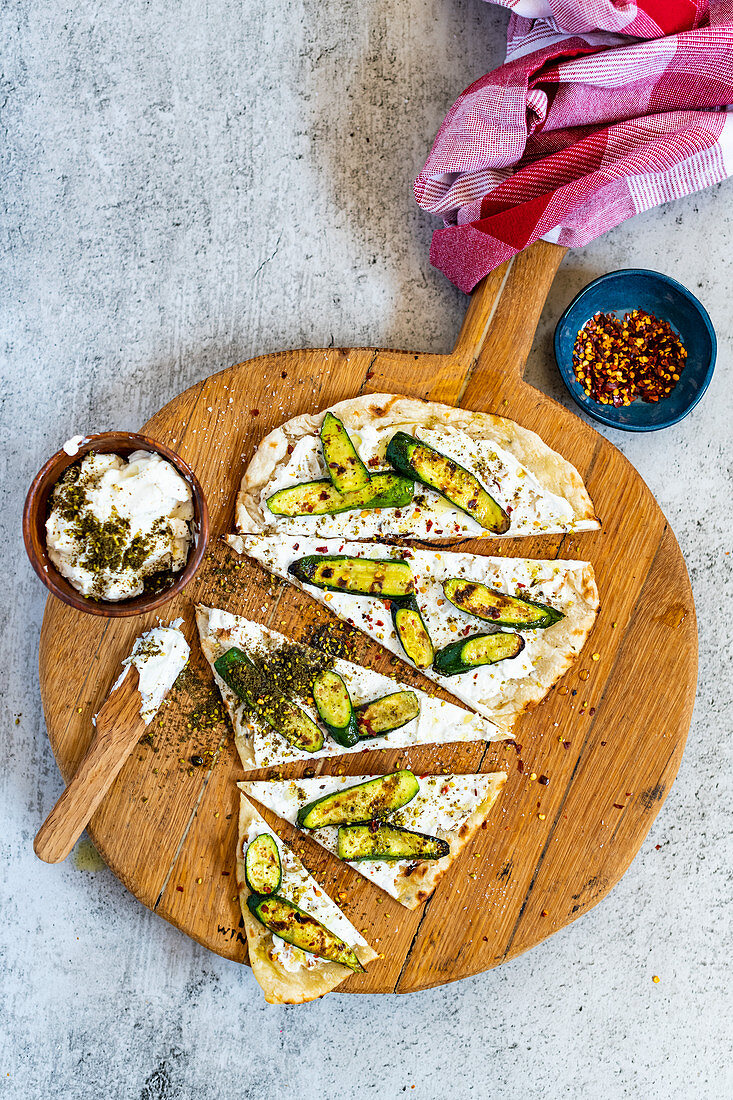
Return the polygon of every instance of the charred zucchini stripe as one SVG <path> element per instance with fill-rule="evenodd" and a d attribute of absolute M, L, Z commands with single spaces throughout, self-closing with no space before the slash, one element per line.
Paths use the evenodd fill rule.
<path fill-rule="evenodd" d="M 268 691 L 266 697 L 253 694 L 252 684 L 257 683 L 258 675 L 253 663 L 245 652 L 233 646 L 216 660 L 214 668 L 227 685 L 259 718 L 296 747 L 308 752 L 317 752 L 323 747 L 324 734 L 303 710 L 275 691 Z"/>
<path fill-rule="evenodd" d="M 479 667 L 515 657 L 521 652 L 525 643 L 520 634 L 498 632 L 490 634 L 477 634 L 450 644 L 436 653 L 433 668 L 439 675 L 450 676 L 472 671 Z"/>
<path fill-rule="evenodd" d="M 280 886 L 282 878 L 282 868 L 278 846 L 272 836 L 264 832 L 254 839 L 248 846 L 245 858 L 245 874 L 246 884 L 252 893 L 264 896 L 276 893 Z"/>
<path fill-rule="evenodd" d="M 449 854 L 450 846 L 447 841 L 437 837 L 386 824 L 372 822 L 338 827 L 338 855 L 340 859 L 352 862 L 367 860 L 393 861 L 406 860 L 437 860 Z"/>
<path fill-rule="evenodd" d="M 353 491 L 341 492 L 328 480 L 318 480 L 293 485 L 277 491 L 268 498 L 267 506 L 274 515 L 289 517 L 316 515 L 334 515 L 349 511 L 358 510 L 370 511 L 380 509 L 406 507 L 412 499 L 414 491 L 414 482 L 393 472 L 375 473 L 367 486 Z"/>
<path fill-rule="evenodd" d="M 334 740 L 343 747 L 350 747 L 358 743 L 359 738 L 357 721 L 349 694 L 343 679 L 336 673 L 330 670 L 324 670 L 318 674 L 313 684 L 312 691 L 314 700 L 319 716 Z"/>
<path fill-rule="evenodd" d="M 412 594 L 414 590 L 414 581 L 409 564 L 403 558 L 382 559 L 357 558 L 344 555 L 309 555 L 294 562 L 288 567 L 288 572 L 302 582 L 322 589 L 383 598 L 397 598 Z"/>
<path fill-rule="evenodd" d="M 354 950 L 313 916 L 278 894 L 266 898 L 250 895 L 247 900 L 248 907 L 253 916 L 271 932 L 290 944 L 304 951 L 341 964 L 356 972 L 362 972 L 364 968 Z"/>
<path fill-rule="evenodd" d="M 356 708 L 359 736 L 363 738 L 379 736 L 403 726 L 418 717 L 420 709 L 418 697 L 414 691 L 401 691 L 377 699 Z"/>
<path fill-rule="evenodd" d="M 489 621 L 499 626 L 507 626 L 522 629 L 540 629 L 548 627 L 564 618 L 564 614 L 550 606 L 515 595 L 510 595 L 475 581 L 459 578 L 450 578 L 443 583 L 443 590 L 446 597 L 452 604 L 464 612 L 482 620 Z"/>
<path fill-rule="evenodd" d="M 477 477 L 454 460 L 404 432 L 398 432 L 391 438 L 386 451 L 386 458 L 394 468 L 406 476 L 413 476 L 445 498 L 476 521 L 482 528 L 500 534 L 506 533 L 510 526 L 510 519 L 507 513 L 480 483 Z"/>
<path fill-rule="evenodd" d="M 434 647 L 416 600 L 413 596 L 400 601 L 392 601 L 391 612 L 394 627 L 401 645 L 407 657 L 418 668 L 428 668 L 432 664 L 434 656 Z"/>
<path fill-rule="evenodd" d="M 299 809 L 296 823 L 302 828 L 310 830 L 331 826 L 376 819 L 396 810 L 407 804 L 419 792 L 419 782 L 410 770 L 399 770 L 332 793 L 315 800 Z"/>
<path fill-rule="evenodd" d="M 363 489 L 369 485 L 370 475 L 357 453 L 353 443 L 341 420 L 327 411 L 322 424 L 320 434 L 324 460 L 334 486 L 341 492 L 349 492 Z"/>

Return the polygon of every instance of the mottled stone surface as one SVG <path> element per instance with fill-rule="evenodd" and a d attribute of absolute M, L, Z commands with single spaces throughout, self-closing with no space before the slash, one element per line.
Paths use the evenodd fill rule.
<path fill-rule="evenodd" d="M 222 366 L 268 350 L 299 346 L 372 344 L 446 351 L 458 330 L 466 300 L 428 265 L 430 220 L 413 205 L 410 187 L 445 110 L 457 93 L 500 60 L 504 15 L 475 0 L 386 0 L 378 4 L 281 0 L 96 3 L 8 2 L 4 6 L 2 243 L 3 386 L 0 553 L 11 587 L 2 603 L 2 739 L 0 1095 L 16 1098 L 183 1100 L 190 1097 L 422 1097 L 717 1098 L 730 1094 L 730 894 L 731 579 L 730 186 L 643 215 L 564 261 L 548 303 L 529 367 L 530 380 L 567 403 L 549 352 L 553 322 L 578 288 L 597 274 L 621 266 L 652 266 L 677 277 L 698 293 L 711 312 L 721 345 L 719 368 L 706 399 L 685 422 L 661 434 L 612 437 L 646 478 L 675 529 L 690 568 L 700 620 L 701 681 L 691 735 L 678 780 L 630 872 L 600 906 L 532 952 L 492 973 L 406 998 L 332 996 L 299 1009 L 266 1007 L 249 971 L 209 954 L 141 907 L 105 868 L 95 870 L 86 845 L 62 867 L 43 866 L 32 854 L 32 836 L 62 789 L 40 710 L 36 665 L 44 596 L 23 555 L 19 516 L 26 486 L 45 457 L 75 431 L 136 427 L 177 392 Z"/>

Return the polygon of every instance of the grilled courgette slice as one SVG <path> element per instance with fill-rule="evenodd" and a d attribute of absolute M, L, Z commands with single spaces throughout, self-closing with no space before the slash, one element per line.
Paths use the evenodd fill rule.
<path fill-rule="evenodd" d="M 262 896 L 275 894 L 281 885 L 282 877 L 282 866 L 278 847 L 273 837 L 266 832 L 256 837 L 248 846 L 245 858 L 245 877 L 247 886 L 252 893 Z"/>
<path fill-rule="evenodd" d="M 564 614 L 548 605 L 501 592 L 478 582 L 457 578 L 451 578 L 443 583 L 443 590 L 446 597 L 454 606 L 467 613 L 500 626 L 514 627 L 518 629 L 539 629 L 549 627 L 564 618 Z"/>
<path fill-rule="evenodd" d="M 341 826 L 338 831 L 338 857 L 343 860 L 353 862 L 369 860 L 393 861 L 402 860 L 437 860 L 449 854 L 450 846 L 444 839 L 386 824 L 367 823 Z"/>
<path fill-rule="evenodd" d="M 432 664 L 434 657 L 434 648 L 432 642 L 415 597 L 409 597 L 400 601 L 393 601 L 391 605 L 391 613 L 394 626 L 401 645 L 406 655 L 417 668 L 427 668 Z"/>
<path fill-rule="evenodd" d="M 419 792 L 419 782 L 410 770 L 399 770 L 324 796 L 302 807 L 297 814 L 297 824 L 302 828 L 310 830 L 336 825 L 375 820 L 406 805 Z"/>
<path fill-rule="evenodd" d="M 286 942 L 304 951 L 341 964 L 356 972 L 363 972 L 364 968 L 360 962 L 354 950 L 314 917 L 280 895 L 262 898 L 251 894 L 247 900 L 248 907 L 253 916 L 271 932 Z"/>
<path fill-rule="evenodd" d="M 505 534 L 510 526 L 510 519 L 507 513 L 484 488 L 475 476 L 455 461 L 426 444 L 403 432 L 398 432 L 391 438 L 386 451 L 387 460 L 400 473 L 407 477 L 412 476 L 440 494 L 472 518 L 483 528 L 498 534 Z"/>
<path fill-rule="evenodd" d="M 448 645 L 437 652 L 433 665 L 434 671 L 446 677 L 472 671 L 479 667 L 515 657 L 523 650 L 525 642 L 519 634 L 500 632 L 489 634 L 476 634 Z"/>
<path fill-rule="evenodd" d="M 414 482 L 393 472 L 381 472 L 373 475 L 370 482 L 363 488 L 345 492 L 339 491 L 329 480 L 319 480 L 297 484 L 282 489 L 271 495 L 267 501 L 268 508 L 274 515 L 290 517 L 314 515 L 333 515 L 352 510 L 370 510 L 405 507 L 411 502 L 414 491 Z"/>
<path fill-rule="evenodd" d="M 297 560 L 289 566 L 288 572 L 302 582 L 324 589 L 350 593 L 360 595 L 393 598 L 402 597 L 414 593 L 414 580 L 408 562 L 402 559 L 376 559 L 358 558 L 341 555 L 311 555 Z"/>
<path fill-rule="evenodd" d="M 317 675 L 312 687 L 312 693 L 318 714 L 334 741 L 345 747 L 350 747 L 358 743 L 359 737 L 357 721 L 349 694 L 343 679 L 336 673 L 330 670 L 324 670 Z"/>
<path fill-rule="evenodd" d="M 237 647 L 232 647 L 216 660 L 214 667 L 217 673 L 237 696 L 267 724 L 292 744 L 306 752 L 316 752 L 322 748 L 324 740 L 323 732 L 303 710 L 269 687 L 263 689 L 256 667 L 246 653 Z"/>
<path fill-rule="evenodd" d="M 420 706 L 418 698 L 414 691 L 400 691 L 377 699 L 356 708 L 356 714 L 360 739 L 378 736 L 402 727 L 419 716 Z"/>
<path fill-rule="evenodd" d="M 352 492 L 365 489 L 370 484 L 370 474 L 358 455 L 351 439 L 342 422 L 330 412 L 327 412 L 322 423 L 320 435 L 324 459 L 333 485 L 341 493 Z"/>

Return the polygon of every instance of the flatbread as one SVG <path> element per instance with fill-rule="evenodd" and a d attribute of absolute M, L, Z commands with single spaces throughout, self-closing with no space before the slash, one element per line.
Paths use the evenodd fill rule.
<path fill-rule="evenodd" d="M 429 898 L 442 878 L 485 821 L 507 778 L 503 771 L 489 774 L 463 775 L 420 775 L 420 791 L 408 804 L 386 817 L 384 822 L 442 838 L 450 844 L 450 853 L 440 860 L 416 862 L 404 860 L 395 862 L 377 861 L 350 862 L 350 866 L 412 911 Z M 343 777 L 323 776 L 312 779 L 277 781 L 242 782 L 239 786 L 246 794 L 295 826 L 299 808 L 315 799 L 373 778 L 368 775 Z M 337 826 L 305 832 L 333 855 L 337 852 Z"/>
<path fill-rule="evenodd" d="M 345 749 L 327 736 L 321 751 L 309 753 L 292 745 L 250 711 L 217 674 L 213 665 L 219 656 L 233 646 L 255 654 L 275 653 L 284 646 L 293 646 L 285 635 L 220 609 L 198 605 L 197 622 L 203 652 L 210 664 L 233 725 L 236 745 L 245 770 L 276 765 L 296 760 L 309 760 L 387 748 L 403 748 L 418 744 L 441 744 L 482 740 L 498 740 L 506 737 L 505 731 L 471 712 L 347 660 L 329 658 L 320 651 L 304 645 L 298 647 L 303 660 L 312 663 L 313 669 L 332 668 L 341 676 L 355 705 L 403 690 L 414 691 L 419 700 L 420 710 L 418 717 L 399 729 Z M 318 724 L 318 719 L 311 696 L 296 696 L 292 697 Z"/>
<path fill-rule="evenodd" d="M 598 529 L 593 504 L 575 467 L 547 445 L 534 433 L 505 418 L 392 394 L 376 394 L 346 400 L 316 414 L 303 414 L 274 429 L 262 440 L 243 477 L 236 507 L 236 529 L 243 534 L 295 534 L 344 538 L 401 537 L 429 540 L 463 537 L 506 537 Z M 427 487 L 417 484 L 413 504 L 407 508 L 344 512 L 333 516 L 275 517 L 265 502 L 278 489 L 328 476 L 319 438 L 320 427 L 327 410 L 340 418 L 369 471 L 389 468 L 384 454 L 390 438 L 399 430 L 415 436 L 472 471 L 510 515 L 511 525 L 505 536 L 496 536 Z"/>
<path fill-rule="evenodd" d="M 279 893 L 312 914 L 353 948 L 363 966 L 378 957 L 338 907 L 306 870 L 301 862 L 259 815 L 245 796 L 241 794 L 236 868 L 237 885 L 252 970 L 255 978 L 263 990 L 267 1002 L 273 1004 L 301 1004 L 321 997 L 342 983 L 353 972 L 341 964 L 309 955 L 311 967 L 301 966 L 289 971 L 282 963 L 272 933 L 250 913 L 246 902 L 250 893 L 245 880 L 244 855 L 245 845 L 256 835 L 266 832 L 276 840 L 283 866 L 283 879 Z M 293 895 L 293 883 L 318 893 L 319 912 L 314 912 L 308 901 Z M 307 953 L 297 952 L 302 957 Z"/>
<path fill-rule="evenodd" d="M 388 614 L 375 617 L 374 609 L 385 601 L 341 592 L 328 592 L 300 582 L 288 573 L 288 566 L 300 557 L 320 553 L 372 558 L 402 558 L 409 560 L 416 582 L 418 602 L 436 649 L 468 634 L 491 631 L 491 625 L 460 611 L 443 598 L 442 581 L 450 577 L 469 578 L 499 590 L 549 604 L 564 613 L 564 618 L 547 629 L 519 630 L 526 644 L 518 657 L 451 677 L 437 675 L 431 668 L 420 671 L 509 735 L 516 720 L 528 708 L 540 701 L 577 658 L 597 615 L 599 600 L 592 567 L 588 562 L 479 556 L 442 550 L 427 550 L 333 540 L 277 537 L 229 536 L 230 545 L 308 593 L 340 618 L 357 627 L 400 658 L 407 661 Z"/>

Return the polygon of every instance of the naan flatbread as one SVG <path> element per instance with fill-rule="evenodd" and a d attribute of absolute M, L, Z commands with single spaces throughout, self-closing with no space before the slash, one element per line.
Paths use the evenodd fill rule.
<path fill-rule="evenodd" d="M 243 534 L 296 534 L 357 539 L 375 537 L 402 537 L 425 540 L 465 537 L 506 537 L 593 530 L 600 527 L 590 498 L 576 469 L 536 434 L 505 418 L 397 395 L 377 394 L 346 400 L 316 414 L 303 414 L 274 429 L 262 440 L 243 477 L 236 508 L 236 529 Z M 346 512 L 333 516 L 278 517 L 269 511 L 266 501 L 274 492 L 295 484 L 328 477 L 319 436 L 321 424 L 328 410 L 341 420 L 370 473 L 389 468 L 384 454 L 389 440 L 398 430 L 414 436 L 471 471 L 510 516 L 511 524 L 504 536 L 488 531 L 432 490 L 416 483 L 413 502 L 409 507 Z"/>
<path fill-rule="evenodd" d="M 480 556 L 440 550 L 421 550 L 374 543 L 365 544 L 334 540 L 276 537 L 228 536 L 231 547 L 251 557 L 273 573 L 293 583 L 349 623 L 357 627 L 400 658 L 407 661 L 388 613 L 375 615 L 375 608 L 383 609 L 384 600 L 341 592 L 328 592 L 300 582 L 287 572 L 290 563 L 312 554 L 337 554 L 368 558 L 404 558 L 410 565 L 415 579 L 417 600 L 436 649 L 472 633 L 491 632 L 491 625 L 457 609 L 444 598 L 441 582 L 452 577 L 474 580 L 500 591 L 545 603 L 562 612 L 565 617 L 547 629 L 517 630 L 526 643 L 519 656 L 450 677 L 438 675 L 431 667 L 421 672 L 510 735 L 515 720 L 528 708 L 540 701 L 574 662 L 596 618 L 599 603 L 592 565 L 584 561 L 526 559 Z"/>
<path fill-rule="evenodd" d="M 319 998 L 342 983 L 352 972 L 345 966 L 301 951 L 275 939 L 272 933 L 250 913 L 247 902 L 250 892 L 246 884 L 244 856 L 248 843 L 263 832 L 272 836 L 277 844 L 283 869 L 283 878 L 278 893 L 312 915 L 352 948 L 364 966 L 378 956 L 330 897 L 307 871 L 299 859 L 271 829 L 245 797 L 241 794 L 236 869 L 237 885 L 248 947 L 250 962 L 254 976 L 264 992 L 266 1001 L 272 1004 L 299 1004 Z"/>
<path fill-rule="evenodd" d="M 385 817 L 385 823 L 439 837 L 450 844 L 450 853 L 441 859 L 429 861 L 359 861 L 348 864 L 411 911 L 430 897 L 438 883 L 484 823 L 507 778 L 503 771 L 489 774 L 423 775 L 418 777 L 420 790 L 409 803 Z M 322 776 L 312 779 L 248 782 L 237 784 L 247 795 L 294 825 L 299 808 L 314 800 L 373 778 L 368 775 L 342 777 Z M 303 830 L 330 853 L 336 854 L 338 827 L 329 826 L 315 830 Z"/>
<path fill-rule="evenodd" d="M 341 676 L 355 706 L 400 691 L 413 691 L 418 698 L 420 709 L 418 716 L 404 726 L 380 736 L 364 740 L 350 748 L 343 747 L 327 736 L 320 751 L 311 753 L 292 745 L 265 723 L 240 700 L 215 671 L 214 662 L 233 645 L 255 655 L 275 654 L 285 646 L 292 647 L 293 643 L 284 635 L 245 618 L 222 610 L 198 605 L 197 622 L 203 652 L 210 664 L 233 725 L 236 745 L 245 770 L 276 765 L 296 760 L 309 760 L 386 748 L 403 748 L 419 744 L 439 744 L 483 740 L 498 740 L 507 737 L 504 730 L 468 711 L 347 660 L 330 658 L 320 651 L 304 645 L 297 646 L 302 659 L 314 668 L 313 677 L 321 668 L 331 668 Z M 319 720 L 311 696 L 292 695 L 292 699 L 318 724 Z"/>

